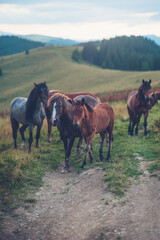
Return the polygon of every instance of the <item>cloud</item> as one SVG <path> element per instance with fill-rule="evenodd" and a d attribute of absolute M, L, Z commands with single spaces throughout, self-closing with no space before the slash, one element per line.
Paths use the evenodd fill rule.
<path fill-rule="evenodd" d="M 0 4 L 0 22 L 6 24 L 14 23 L 15 24 L 43 24 L 66 23 L 79 23 L 90 22 L 113 21 L 132 21 L 133 24 L 134 19 L 136 23 L 143 18 L 143 20 L 147 19 L 151 19 L 151 17 L 156 16 L 157 12 L 145 12 L 147 11 L 140 12 L 136 12 L 129 8 L 119 9 L 118 8 L 119 5 L 117 1 L 118 6 L 114 7 L 115 0 L 113 2 L 113 7 L 110 3 L 108 7 L 105 2 L 104 5 L 98 3 L 98 1 L 88 2 L 73 1 L 69 0 L 71 1 L 48 2 L 28 4 Z"/>
<path fill-rule="evenodd" d="M 67 0 L 69 1 L 61 0 L 57 1 L 45 0 L 4 0 L 0 0 L 0 30 L 20 34 L 37 34 L 50 35 L 56 37 L 70 38 L 78 40 L 99 39 L 107 38 L 122 35 L 142 35 L 153 34 L 160 35 L 158 28 L 160 29 L 160 13 L 156 10 L 160 9 L 160 4 L 159 0 L 136 0 L 132 1 L 124 0 Z"/>

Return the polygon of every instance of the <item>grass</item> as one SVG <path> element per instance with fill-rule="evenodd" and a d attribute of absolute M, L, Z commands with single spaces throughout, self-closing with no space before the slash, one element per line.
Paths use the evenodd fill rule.
<path fill-rule="evenodd" d="M 83 64 L 74 63 L 71 59 L 71 54 L 74 47 L 51 47 L 30 51 L 29 56 L 23 53 L 1 58 L 0 65 L 4 74 L 0 79 L 1 86 L 0 93 L 0 111 L 9 110 L 10 101 L 15 97 L 20 96 L 27 96 L 32 88 L 34 82 L 46 81 L 50 89 L 58 89 L 65 92 L 89 91 L 94 93 L 115 90 L 121 90 L 139 85 L 142 78 L 152 78 L 153 84 L 160 85 L 159 77 L 160 71 L 150 72 L 130 72 L 109 70 L 105 70 L 95 67 Z M 52 140 L 52 144 L 46 147 L 47 133 L 47 124 L 45 120 L 41 133 L 40 144 L 40 149 L 35 149 L 35 129 L 34 132 L 34 142 L 32 146 L 32 152 L 29 156 L 27 152 L 20 149 L 21 140 L 18 133 L 18 150 L 13 150 L 13 142 L 9 117 L 2 114 L 0 118 L 0 219 L 5 214 L 12 211 L 22 203 L 27 204 L 35 203 L 32 194 L 38 188 L 43 185 L 43 177 L 46 171 L 55 170 L 64 160 L 64 147 L 60 140 L 58 131 L 54 128 Z M 114 140 L 111 155 L 111 159 L 109 163 L 99 161 L 99 150 L 96 146 L 100 137 L 97 134 L 94 140 L 93 147 L 94 162 L 92 165 L 88 162 L 84 170 L 97 166 L 101 167 L 105 171 L 104 180 L 107 184 L 107 191 L 111 191 L 116 196 L 123 196 L 128 187 L 144 172 L 139 167 L 140 160 L 136 158 L 136 154 L 143 157 L 143 161 L 149 161 L 149 165 L 148 169 L 151 173 L 152 177 L 159 177 L 158 171 L 160 170 L 160 156 L 159 158 L 160 147 L 159 143 L 160 137 L 160 123 L 159 114 L 160 108 L 158 104 L 151 110 L 148 119 L 148 136 L 144 139 L 142 127 L 143 121 L 141 118 L 139 136 L 130 138 L 127 133 L 128 123 L 128 115 L 125 101 L 119 102 L 112 103 L 116 116 L 114 132 Z M 70 164 L 73 165 L 78 173 L 81 171 L 80 167 L 84 157 L 78 158 L 76 151 L 76 139 L 70 158 Z M 104 147 L 104 155 L 107 155 L 107 148 Z M 28 130 L 26 130 L 26 136 L 28 140 Z M 70 189 L 66 188 L 66 193 Z"/>
<path fill-rule="evenodd" d="M 30 51 L 29 55 L 22 53 L 0 58 L 0 66 L 4 74 L 0 78 L 0 82 L 1 86 L 0 91 L 0 110 L 9 110 L 10 103 L 12 99 L 18 96 L 22 96 L 27 97 L 33 86 L 34 82 L 38 83 L 46 80 L 49 89 L 57 89 L 66 92 L 88 91 L 93 93 L 114 91 L 118 90 L 122 90 L 139 86 L 143 78 L 148 79 L 152 78 L 152 85 L 160 85 L 159 75 L 160 77 L 160 71 L 136 72 L 101 69 L 97 67 L 85 64 L 80 64 L 73 62 L 71 58 L 72 52 L 76 47 L 51 47 L 47 48 L 42 48 Z"/>
<path fill-rule="evenodd" d="M 34 147 L 36 131 L 33 132 L 34 142 L 32 146 L 32 152 L 29 156 L 27 152 L 20 149 L 21 140 L 19 134 L 17 141 L 19 146 L 18 150 L 13 150 L 13 142 L 9 117 L 4 117 L 0 119 L 0 222 L 2 221 L 4 216 L 8 214 L 14 217 L 14 209 L 22 205 L 27 209 L 36 203 L 36 199 L 34 197 L 34 193 L 39 187 L 43 186 L 43 177 L 46 171 L 56 170 L 60 164 L 64 161 L 64 149 L 63 144 L 60 140 L 58 131 L 55 127 L 52 132 L 52 144 L 46 147 L 47 133 L 47 124 L 45 119 L 41 132 L 40 146 L 39 150 Z M 83 171 L 98 166 L 104 170 L 104 176 L 103 180 L 107 183 L 106 191 L 109 191 L 115 195 L 115 197 L 122 197 L 128 188 L 130 186 L 136 181 L 143 172 L 139 167 L 140 161 L 145 161 L 149 161 L 148 170 L 151 174 L 151 177 L 157 177 L 160 181 L 160 156 L 159 158 L 160 147 L 159 143 L 160 139 L 160 121 L 159 117 L 160 106 L 155 106 L 150 112 L 148 119 L 148 133 L 147 137 L 144 137 L 142 128 L 143 120 L 140 123 L 139 137 L 128 137 L 127 129 L 128 127 L 128 116 L 125 102 L 112 103 L 116 117 L 114 131 L 114 140 L 111 152 L 111 159 L 109 163 L 101 162 L 99 159 L 99 150 L 96 146 L 99 140 L 99 135 L 94 136 L 93 149 L 94 162 L 92 165 L 88 162 Z M 70 165 L 73 165 L 78 174 L 82 171 L 80 167 L 84 158 L 83 154 L 79 159 L 76 152 L 76 146 L 78 139 L 76 139 L 70 157 Z M 67 188 L 60 194 L 64 195 L 69 192 L 69 188 Z M 104 145 L 104 156 L 107 156 L 107 149 Z M 141 160 L 135 156 L 137 155 L 144 158 Z M 25 135 L 28 140 L 28 129 Z M 0 225 L 0 231 L 2 228 Z"/>

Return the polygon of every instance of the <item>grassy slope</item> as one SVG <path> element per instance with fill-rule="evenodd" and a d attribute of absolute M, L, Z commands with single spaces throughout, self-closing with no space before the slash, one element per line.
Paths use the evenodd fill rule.
<path fill-rule="evenodd" d="M 29 55 L 19 54 L 1 59 L 0 62 L 4 75 L 0 80 L 1 86 L 0 91 L 0 109 L 9 108 L 10 99 L 16 96 L 27 96 L 31 88 L 33 82 L 38 82 L 46 80 L 50 89 L 52 88 L 59 89 L 63 91 L 80 91 L 85 90 L 93 92 L 106 91 L 110 89 L 116 90 L 139 85 L 142 78 L 152 78 L 153 82 L 158 84 L 160 72 L 130 72 L 103 70 L 98 68 L 81 64 L 81 65 L 72 62 L 70 57 L 72 48 L 60 48 L 42 49 L 31 51 Z M 13 204 L 19 204 L 13 200 L 20 197 L 22 190 L 38 186 L 42 183 L 42 176 L 47 169 L 55 169 L 59 163 L 64 162 L 64 150 L 63 145 L 60 141 L 58 132 L 55 127 L 53 141 L 49 147 L 45 145 L 47 138 L 47 132 L 46 119 L 41 132 L 40 147 L 37 151 L 32 145 L 32 154 L 30 155 L 20 149 L 21 140 L 18 133 L 18 144 L 19 148 L 17 151 L 13 150 L 13 142 L 9 117 L 0 118 L 0 184 L 2 187 L 0 190 L 1 199 L 0 200 L 0 219 L 2 213 L 8 211 L 8 206 L 13 207 Z M 98 150 L 95 146 L 98 141 L 98 134 L 94 140 L 94 147 L 93 151 L 94 159 L 94 165 L 103 166 L 106 172 L 104 179 L 108 184 L 108 189 L 121 197 L 132 180 L 142 173 L 139 169 L 139 161 L 136 157 L 135 153 L 143 157 L 145 161 L 153 161 L 150 170 L 155 175 L 158 173 L 154 171 L 160 169 L 159 153 L 160 149 L 159 143 L 160 133 L 160 127 L 153 125 L 154 121 L 159 119 L 160 105 L 154 107 L 150 112 L 148 120 L 149 126 L 149 135 L 145 139 L 141 129 L 139 137 L 129 138 L 127 133 L 128 121 L 128 116 L 125 102 L 112 104 L 116 115 L 114 134 L 114 140 L 111 155 L 111 162 L 106 164 L 99 162 Z M 79 159 L 76 153 L 76 143 L 71 154 L 70 163 L 79 171 L 84 155 Z M 141 119 L 140 130 L 142 127 L 143 119 Z M 86 168 L 92 167 L 88 162 Z M 25 134 L 28 140 L 28 129 Z M 35 129 L 34 131 L 34 143 L 35 141 Z M 102 80 L 97 82 L 97 78 Z M 22 194 L 22 199 L 26 197 Z"/>
<path fill-rule="evenodd" d="M 43 81 L 47 82 L 49 89 L 57 89 L 66 92 L 88 91 L 94 93 L 114 90 L 118 90 L 138 86 L 143 78 L 147 79 L 152 78 L 154 85 L 160 84 L 160 71 L 149 72 L 132 72 L 109 70 L 105 70 L 84 64 L 77 64 L 71 60 L 71 56 L 72 52 L 75 47 L 51 47 L 49 48 L 41 48 L 30 51 L 29 56 L 23 53 L 1 58 L 0 61 L 0 66 L 3 72 L 3 75 L 0 79 L 0 109 L 2 110 L 9 109 L 10 102 L 14 97 L 21 96 L 27 97 L 33 86 L 34 82 L 38 83 Z"/>

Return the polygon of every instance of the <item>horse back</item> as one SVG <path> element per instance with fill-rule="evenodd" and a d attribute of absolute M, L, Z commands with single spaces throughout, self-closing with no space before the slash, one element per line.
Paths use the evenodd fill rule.
<path fill-rule="evenodd" d="M 136 96 L 138 92 L 139 91 L 131 91 L 133 92 L 129 93 L 127 101 L 127 106 L 133 113 L 134 111 L 134 110 L 136 102 Z"/>
<path fill-rule="evenodd" d="M 113 109 L 109 104 L 105 103 L 101 104 L 99 104 L 94 107 L 94 109 L 96 112 L 97 119 L 97 123 L 96 132 L 98 133 L 102 132 L 106 130 L 106 128 L 110 128 L 111 132 L 113 130 L 114 124 L 114 113 Z"/>
<path fill-rule="evenodd" d="M 15 98 L 11 103 L 10 110 L 10 118 L 13 119 L 14 119 L 19 122 L 23 124 L 26 124 L 25 114 L 26 112 L 26 106 L 27 98 L 19 97 Z"/>
<path fill-rule="evenodd" d="M 86 103 L 90 105 L 92 107 L 93 107 L 99 103 L 99 101 L 95 98 L 90 95 L 79 95 L 73 99 L 74 101 L 75 102 L 82 101 L 83 97 L 84 98 Z"/>

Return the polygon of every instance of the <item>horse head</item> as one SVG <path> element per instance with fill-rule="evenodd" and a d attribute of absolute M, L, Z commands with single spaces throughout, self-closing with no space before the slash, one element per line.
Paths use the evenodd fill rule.
<path fill-rule="evenodd" d="M 72 102 L 71 99 L 64 95 L 64 94 L 57 93 L 54 97 L 51 106 L 50 104 L 51 108 L 51 122 L 53 126 L 56 126 L 59 120 L 64 115 L 65 111 L 67 108 L 67 104 L 70 104 L 71 106 Z"/>
<path fill-rule="evenodd" d="M 150 102 L 149 109 L 151 109 L 155 104 L 159 104 L 158 103 L 159 98 L 157 92 L 154 93 L 152 92 L 149 97 L 150 97 Z"/>
<path fill-rule="evenodd" d="M 47 105 L 48 95 L 48 93 L 49 91 L 45 81 L 43 83 L 39 83 L 39 84 L 34 83 L 36 91 L 41 101 L 46 105 Z"/>
<path fill-rule="evenodd" d="M 83 96 L 82 100 L 73 100 L 73 114 L 74 112 L 73 124 L 76 128 L 80 126 L 82 121 L 87 118 L 86 109 L 90 112 L 94 111 L 93 110 L 91 106 L 86 103 L 88 102 L 86 102 L 84 97 Z"/>
<path fill-rule="evenodd" d="M 150 86 L 151 82 L 151 78 L 149 81 L 145 81 L 143 78 L 142 83 L 142 85 L 140 87 L 138 91 L 139 97 L 141 101 L 144 101 L 148 103 L 150 100 L 150 96 L 151 84 Z"/>

